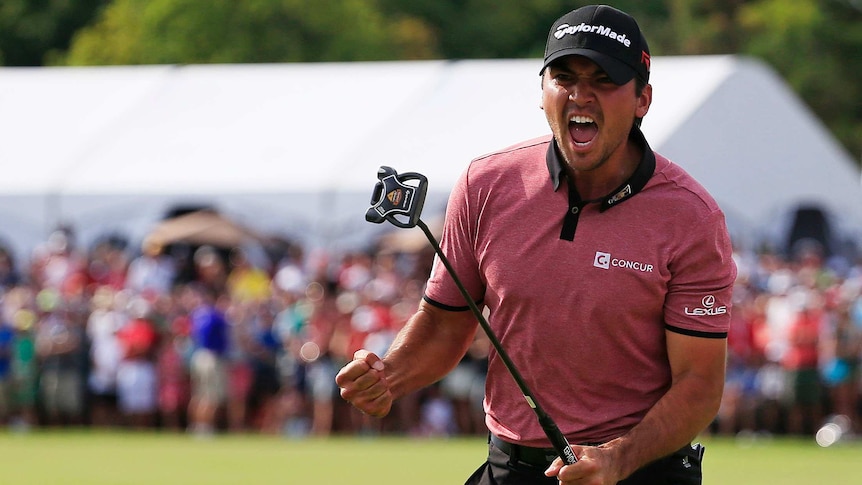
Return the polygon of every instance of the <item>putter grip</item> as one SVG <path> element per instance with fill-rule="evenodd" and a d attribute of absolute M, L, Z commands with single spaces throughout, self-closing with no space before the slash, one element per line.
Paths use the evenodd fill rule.
<path fill-rule="evenodd" d="M 555 450 L 566 464 L 573 464 L 578 461 L 569 443 L 556 424 L 548 415 L 543 412 L 538 418 L 539 423 Z"/>

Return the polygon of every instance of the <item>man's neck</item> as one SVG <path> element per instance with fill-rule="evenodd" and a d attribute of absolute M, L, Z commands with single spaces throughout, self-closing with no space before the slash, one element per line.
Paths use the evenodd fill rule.
<path fill-rule="evenodd" d="M 626 142 L 626 146 L 622 149 L 618 158 L 609 160 L 598 170 L 587 172 L 576 172 L 567 166 L 566 170 L 570 181 L 574 181 L 575 187 L 581 198 L 585 200 L 599 200 L 608 195 L 631 177 L 636 170 L 643 156 L 642 148 L 630 138 Z"/>

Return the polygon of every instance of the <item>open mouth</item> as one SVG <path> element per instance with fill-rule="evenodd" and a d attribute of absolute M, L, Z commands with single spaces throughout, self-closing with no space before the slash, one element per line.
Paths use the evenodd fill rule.
<path fill-rule="evenodd" d="M 589 116 L 579 115 L 575 115 L 570 118 L 569 123 L 569 132 L 575 145 L 585 147 L 594 139 L 598 132 L 598 128 L 593 118 Z"/>

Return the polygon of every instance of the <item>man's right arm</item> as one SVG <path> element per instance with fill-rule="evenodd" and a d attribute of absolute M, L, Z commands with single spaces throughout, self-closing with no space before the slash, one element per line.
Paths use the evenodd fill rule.
<path fill-rule="evenodd" d="M 394 400 L 436 382 L 454 368 L 466 352 L 477 331 L 477 321 L 470 311 L 456 312 L 446 311 L 432 305 L 423 300 L 418 310 L 399 333 L 383 359 L 366 350 L 359 350 L 354 355 L 354 359 L 343 368 L 336 377 L 343 398 L 365 413 L 377 417 L 385 416 L 389 411 Z"/>

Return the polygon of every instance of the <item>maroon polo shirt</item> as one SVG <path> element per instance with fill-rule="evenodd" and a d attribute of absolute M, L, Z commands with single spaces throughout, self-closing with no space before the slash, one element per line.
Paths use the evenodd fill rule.
<path fill-rule="evenodd" d="M 652 151 L 637 127 L 630 136 L 644 148 L 644 156 L 632 177 L 600 201 L 583 201 L 567 179 L 551 136 L 536 139 L 472 160 L 450 194 L 441 246 L 469 293 L 490 310 L 489 323 L 537 399 L 571 442 L 602 442 L 618 437 L 637 424 L 672 384 L 665 339 L 666 330 L 701 338 L 727 338 L 732 286 L 736 272 L 723 213 L 705 189 L 677 165 Z M 491 351 L 485 399 L 486 423 L 491 431 L 506 440 L 529 446 L 546 447 L 550 445 L 518 388 L 497 354 Z M 467 311 L 466 303 L 443 265 L 436 261 L 424 295 L 427 302 L 448 310 Z"/>

